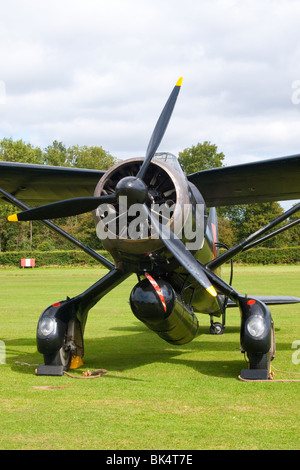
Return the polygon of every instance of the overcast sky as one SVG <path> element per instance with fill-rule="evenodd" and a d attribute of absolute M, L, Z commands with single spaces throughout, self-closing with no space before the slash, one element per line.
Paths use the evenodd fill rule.
<path fill-rule="evenodd" d="M 99 145 L 116 157 L 143 156 L 157 119 L 172 89 L 179 77 L 183 76 L 183 84 L 172 119 L 159 150 L 167 150 L 176 154 L 185 148 L 207 140 L 217 145 L 219 150 L 225 152 L 227 165 L 254 160 L 300 153 L 300 28 L 300 0 L 58 0 L 10 0 L 1 4 L 0 31 L 0 138 L 11 137 L 45 148 L 56 139 L 68 145 Z"/>

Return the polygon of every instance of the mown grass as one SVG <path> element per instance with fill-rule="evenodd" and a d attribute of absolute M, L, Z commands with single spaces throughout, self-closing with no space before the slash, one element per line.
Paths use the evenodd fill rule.
<path fill-rule="evenodd" d="M 239 348 L 239 329 L 240 321 L 238 309 L 228 309 L 225 335 L 212 337 L 209 333 L 209 317 L 200 315 L 201 335 L 191 343 L 177 347 L 164 342 L 135 319 L 127 301 L 136 277 L 130 278 L 105 297 L 90 312 L 85 335 L 85 364 L 73 374 L 79 376 L 88 369 L 105 368 L 109 372 L 101 378 L 89 380 L 79 380 L 68 377 L 36 377 L 33 368 L 18 363 L 23 362 L 31 364 L 42 363 L 42 357 L 36 350 L 35 334 L 38 317 L 44 308 L 55 301 L 78 294 L 107 272 L 100 268 L 41 268 L 30 270 L 5 268 L 0 271 L 1 290 L 0 305 L 0 338 L 6 346 L 6 364 L 0 365 L 0 410 L 1 414 L 0 449 L 153 449 L 179 450 L 206 449 L 299 449 L 299 382 L 244 383 L 238 380 L 239 371 L 246 366 Z M 242 293 L 288 295 L 299 296 L 300 266 L 285 266 L 251 267 L 239 266 L 235 269 L 234 287 Z M 277 352 L 273 365 L 282 372 L 275 372 L 275 379 L 300 378 L 300 366 L 292 362 L 292 342 L 300 339 L 300 305 L 274 306 L 272 312 L 276 328 Z"/>

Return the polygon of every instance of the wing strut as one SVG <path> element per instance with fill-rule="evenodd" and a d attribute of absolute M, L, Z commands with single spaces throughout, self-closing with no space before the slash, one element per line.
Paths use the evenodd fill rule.
<path fill-rule="evenodd" d="M 300 202 L 263 227 L 242 241 L 213 260 L 206 264 L 207 269 L 214 270 L 232 258 L 237 254 L 243 251 L 246 251 L 251 248 L 269 239 L 299 223 L 300 219 L 298 219 L 275 231 L 270 234 L 266 235 L 265 237 L 259 238 L 268 231 L 272 229 L 277 225 L 289 218 L 293 214 L 300 210 Z"/>

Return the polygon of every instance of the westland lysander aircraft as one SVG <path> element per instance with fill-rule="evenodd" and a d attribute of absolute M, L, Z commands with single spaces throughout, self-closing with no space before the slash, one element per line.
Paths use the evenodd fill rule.
<path fill-rule="evenodd" d="M 240 293 L 221 278 L 221 266 L 239 253 L 255 246 L 300 222 L 300 218 L 290 223 L 288 218 L 300 209 L 299 203 L 233 247 L 220 251 L 216 207 L 270 201 L 300 199 L 300 155 L 286 157 L 207 170 L 185 175 L 175 157 L 167 153 L 157 153 L 174 108 L 182 82 L 181 78 L 172 91 L 155 126 L 144 158 L 134 158 L 123 161 L 107 171 L 65 168 L 4 162 L 0 163 L 0 193 L 2 202 L 11 203 L 23 211 L 8 217 L 10 221 L 40 221 L 72 242 L 110 271 L 88 289 L 74 297 L 54 302 L 40 316 L 37 327 L 37 348 L 44 357 L 43 374 L 51 373 L 51 368 L 62 371 L 81 366 L 84 352 L 83 336 L 89 310 L 105 295 L 133 273 L 137 274 L 137 282 L 130 295 L 130 303 L 133 314 L 164 340 L 174 345 L 186 344 L 199 335 L 198 313 L 210 315 L 210 331 L 214 334 L 222 334 L 225 326 L 225 313 L 228 307 L 239 306 L 241 317 L 240 342 L 248 362 L 248 369 L 243 369 L 244 378 L 268 379 L 271 359 L 275 356 L 274 324 L 268 305 L 300 302 L 297 297 L 259 296 Z M 49 220 L 93 211 L 98 233 L 104 247 L 112 255 L 114 263 L 72 237 Z M 285 220 L 287 225 L 278 227 Z"/>

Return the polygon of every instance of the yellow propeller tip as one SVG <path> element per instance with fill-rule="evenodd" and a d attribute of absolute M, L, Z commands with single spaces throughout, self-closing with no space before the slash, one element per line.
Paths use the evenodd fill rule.
<path fill-rule="evenodd" d="M 212 286 L 210 286 L 210 287 L 206 289 L 208 293 L 214 297 L 218 296 L 217 295 L 217 293 L 214 287 Z"/>
<path fill-rule="evenodd" d="M 176 84 L 176 86 L 180 86 L 179 87 L 181 86 L 183 81 L 183 77 L 181 77 Z"/>
<path fill-rule="evenodd" d="M 7 217 L 7 219 L 8 221 L 13 222 L 17 222 L 18 220 L 17 214 L 14 214 Z"/>

